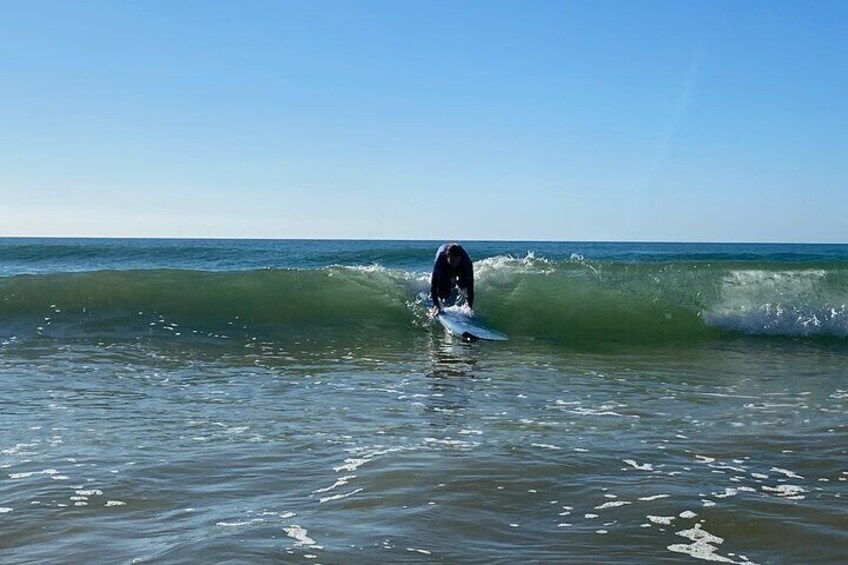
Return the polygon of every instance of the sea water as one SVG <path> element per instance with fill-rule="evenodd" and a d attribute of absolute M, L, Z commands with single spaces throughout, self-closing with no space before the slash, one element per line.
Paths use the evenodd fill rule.
<path fill-rule="evenodd" d="M 511 338 L 508 342 L 467 344 L 449 337 L 425 312 L 429 273 L 438 242 L 0 239 L 0 563 L 664 563 L 837 563 L 848 553 L 848 245 L 667 244 L 463 242 L 475 264 L 477 318 Z"/>

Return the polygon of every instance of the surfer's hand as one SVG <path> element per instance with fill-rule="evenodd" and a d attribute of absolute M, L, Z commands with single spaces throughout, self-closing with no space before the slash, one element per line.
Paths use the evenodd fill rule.
<path fill-rule="evenodd" d="M 436 317 L 434 316 L 438 315 L 441 310 L 439 306 L 435 305 L 431 308 L 430 313 L 431 317 Z"/>

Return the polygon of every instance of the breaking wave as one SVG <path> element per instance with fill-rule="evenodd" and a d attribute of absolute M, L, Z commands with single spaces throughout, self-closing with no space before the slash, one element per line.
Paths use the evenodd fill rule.
<path fill-rule="evenodd" d="M 817 264 L 757 261 L 633 263 L 587 261 L 576 255 L 569 260 L 550 260 L 530 254 L 525 257 L 496 256 L 475 263 L 478 314 L 490 324 L 514 338 L 533 338 L 565 343 L 590 341 L 632 343 L 697 341 L 736 335 L 777 336 L 842 339 L 848 337 L 848 264 L 838 261 Z M 222 272 L 194 270 L 130 270 L 22 275 L 0 278 L 0 331 L 4 337 L 37 333 L 46 336 L 101 335 L 144 336 L 167 327 L 170 333 L 220 333 L 237 329 L 307 337 L 322 332 L 342 333 L 372 331 L 401 333 L 422 331 L 429 273 L 374 265 Z"/>

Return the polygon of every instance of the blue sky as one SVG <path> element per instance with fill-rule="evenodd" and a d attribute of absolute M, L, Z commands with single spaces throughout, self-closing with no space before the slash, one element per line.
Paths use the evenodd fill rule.
<path fill-rule="evenodd" d="M 143 1 L 59 2 L 4 0 L 0 32 L 0 235 L 588 240 L 751 241 L 848 242 L 848 3 L 758 1 L 587 2 L 548 1 L 374 2 Z"/>

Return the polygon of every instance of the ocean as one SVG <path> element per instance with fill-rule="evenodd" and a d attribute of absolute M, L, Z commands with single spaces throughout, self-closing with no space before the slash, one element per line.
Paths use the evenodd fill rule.
<path fill-rule="evenodd" d="M 0 559 L 1 563 L 686 563 L 844 563 L 848 550 L 848 245 L 531 242 L 463 242 L 475 265 L 477 319 L 511 338 L 506 342 L 462 343 L 427 316 L 428 278 L 438 241 L 361 241 L 0 239 Z"/>

